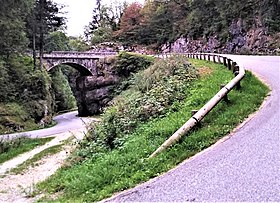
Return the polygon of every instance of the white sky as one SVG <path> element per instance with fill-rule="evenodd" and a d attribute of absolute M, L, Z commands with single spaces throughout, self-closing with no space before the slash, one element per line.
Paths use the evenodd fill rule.
<path fill-rule="evenodd" d="M 77 36 L 82 35 L 84 31 L 84 27 L 91 21 L 92 17 L 92 12 L 94 8 L 96 5 L 96 1 L 94 0 L 53 0 L 53 2 L 55 2 L 59 4 L 63 4 L 66 6 L 65 7 L 62 12 L 67 12 L 66 16 L 67 18 L 67 34 L 70 36 Z M 113 0 L 102 0 L 102 4 L 110 4 L 115 1 Z M 131 3 L 136 1 L 142 3 L 143 5 L 144 0 L 126 0 L 127 1 L 125 2 Z M 125 0 L 118 0 L 121 1 L 125 1 Z"/>

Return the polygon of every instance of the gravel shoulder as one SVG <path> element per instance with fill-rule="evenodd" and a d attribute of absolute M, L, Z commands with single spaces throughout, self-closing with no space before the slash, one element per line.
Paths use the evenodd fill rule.
<path fill-rule="evenodd" d="M 30 196 L 33 191 L 36 184 L 46 179 L 57 171 L 62 165 L 65 159 L 69 156 L 71 151 L 75 146 L 72 142 L 78 139 L 82 139 L 85 130 L 83 127 L 82 129 L 69 131 L 65 133 L 62 133 L 53 135 L 55 138 L 49 142 L 42 146 L 36 148 L 29 152 L 22 154 L 19 156 L 0 165 L 0 202 L 32 202 L 36 201 L 36 197 L 32 199 Z M 14 175 L 9 173 L 9 170 L 16 167 L 20 164 L 33 157 L 34 155 L 39 153 L 48 148 L 61 144 L 68 139 L 73 141 L 63 146 L 63 150 L 55 154 L 46 157 L 42 159 L 37 163 L 35 167 L 30 168 L 22 174 Z"/>

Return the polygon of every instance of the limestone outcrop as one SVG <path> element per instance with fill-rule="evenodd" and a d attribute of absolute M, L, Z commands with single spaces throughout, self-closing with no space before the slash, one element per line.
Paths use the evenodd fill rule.
<path fill-rule="evenodd" d="M 255 25 L 250 29 L 246 32 L 245 26 L 242 19 L 231 23 L 228 31 L 229 35 L 226 41 L 221 41 L 218 36 L 214 35 L 194 40 L 187 37 L 181 37 L 175 41 L 171 43 L 166 44 L 162 46 L 162 52 L 165 53 L 175 52 L 176 53 L 189 52 L 193 53 L 197 52 L 212 53 L 225 53 L 248 54 L 279 54 L 280 52 L 279 45 L 280 47 L 280 33 L 278 33 L 273 36 L 270 35 L 267 30 L 262 24 L 260 20 L 255 19 Z"/>
<path fill-rule="evenodd" d="M 114 57 L 109 57 L 99 61 L 97 64 L 97 71 L 96 75 L 90 76 L 82 76 L 77 78 L 76 83 L 77 90 L 76 95 L 77 102 L 78 106 L 79 116 L 88 116 L 97 114 L 101 113 L 103 109 L 114 96 L 114 90 L 119 81 L 119 77 L 115 71 L 113 70 L 112 66 L 115 60 Z"/>

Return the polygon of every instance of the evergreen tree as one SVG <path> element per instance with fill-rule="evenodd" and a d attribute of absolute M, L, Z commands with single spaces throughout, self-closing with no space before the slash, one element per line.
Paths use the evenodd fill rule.
<path fill-rule="evenodd" d="M 35 64 L 34 69 L 36 66 L 36 49 L 40 50 L 39 51 L 40 61 L 40 69 L 42 69 L 42 61 L 46 39 L 49 33 L 57 30 L 61 28 L 65 23 L 65 18 L 58 15 L 60 14 L 60 13 L 58 5 L 53 2 L 50 0 L 35 0 L 32 12 L 28 17 L 27 20 L 28 24 L 27 25 L 27 29 L 29 36 L 30 42 L 33 52 L 34 66 Z"/>
<path fill-rule="evenodd" d="M 0 39 L 0 55 L 4 55 L 8 57 L 9 56 L 14 53 L 20 53 L 26 50 L 26 46 L 27 42 L 26 33 L 24 32 L 25 28 L 25 21 L 26 15 L 30 12 L 31 0 L 0 0 L 0 34 L 1 32 Z"/>

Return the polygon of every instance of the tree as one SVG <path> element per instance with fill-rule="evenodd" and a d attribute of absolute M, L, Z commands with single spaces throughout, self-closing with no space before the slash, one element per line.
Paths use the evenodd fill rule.
<path fill-rule="evenodd" d="M 30 11 L 31 4 L 31 0 L 1 0 L 0 13 L 0 55 L 4 55 L 8 57 L 9 56 L 14 53 L 18 53 L 22 52 L 26 50 L 27 40 L 25 32 L 24 33 L 25 27 L 25 22 L 24 20 Z"/>
<path fill-rule="evenodd" d="M 97 3 L 96 7 L 93 11 L 93 16 L 92 20 L 86 28 L 84 33 L 87 40 L 87 41 L 91 41 L 92 44 L 98 43 L 106 41 L 110 41 L 112 38 L 112 34 L 113 32 L 118 30 L 120 26 L 120 19 L 123 13 L 123 12 L 127 5 L 126 2 L 116 2 L 118 1 L 113 2 L 110 6 L 104 5 L 101 4 L 101 1 L 97 1 Z"/>
<path fill-rule="evenodd" d="M 46 52 L 59 51 L 68 51 L 70 49 L 69 44 L 69 39 L 64 32 L 60 31 L 55 31 L 50 33 L 49 33 L 46 38 L 45 43 L 45 50 Z"/>
<path fill-rule="evenodd" d="M 42 61 L 44 49 L 45 41 L 49 33 L 57 30 L 61 28 L 65 23 L 65 18 L 58 15 L 60 14 L 58 5 L 50 0 L 35 0 L 32 12 L 28 17 L 27 20 L 27 29 L 29 36 L 30 42 L 33 52 L 34 68 L 36 68 L 36 49 L 39 49 L 40 63 L 40 69 L 42 69 Z"/>
<path fill-rule="evenodd" d="M 85 51 L 89 49 L 89 45 L 85 42 L 81 36 L 79 37 L 69 37 L 69 49 L 72 51 Z"/>
<path fill-rule="evenodd" d="M 128 43 L 128 44 L 134 42 L 132 41 L 137 41 L 138 35 L 137 35 L 140 24 L 142 21 L 143 17 L 141 13 L 142 5 L 138 3 L 133 3 L 127 7 L 124 11 L 122 17 L 121 15 L 120 24 L 120 29 L 115 33 L 117 38 L 122 41 Z"/>

